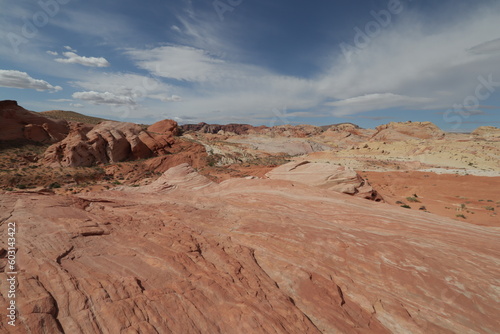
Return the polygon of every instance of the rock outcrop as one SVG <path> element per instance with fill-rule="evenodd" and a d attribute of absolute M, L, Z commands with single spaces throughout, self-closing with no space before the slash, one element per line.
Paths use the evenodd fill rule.
<path fill-rule="evenodd" d="M 16 101 L 8 100 L 0 101 L 0 140 L 26 140 L 44 143 L 52 143 L 57 142 L 65 138 L 69 131 L 69 127 L 68 122 L 61 120 L 53 120 L 40 115 L 40 114 L 27 110 L 19 106 Z"/>
<path fill-rule="evenodd" d="M 49 147 L 45 153 L 44 162 L 51 164 L 76 167 L 81 166 L 89 166 L 106 163 L 148 158 L 157 155 L 162 155 L 168 153 L 175 141 L 174 134 L 176 131 L 176 123 L 163 122 L 159 125 L 151 125 L 155 129 L 161 129 L 161 132 L 155 133 L 146 131 L 140 126 L 136 124 L 110 121 L 100 123 L 91 129 L 80 124 L 75 124 L 72 128 L 70 133 L 64 140 Z"/>
<path fill-rule="evenodd" d="M 187 163 L 184 163 L 169 169 L 161 176 L 151 184 L 135 189 L 136 191 L 150 193 L 163 193 L 171 191 L 181 187 L 186 190 L 197 191 L 209 187 L 215 186 L 215 183 L 211 181 L 207 178 L 199 174 Z"/>
<path fill-rule="evenodd" d="M 147 128 L 147 132 L 151 132 L 163 134 L 171 134 L 175 136 L 178 136 L 181 132 L 180 128 L 178 127 L 178 123 L 172 120 L 166 119 L 155 123 Z"/>
<path fill-rule="evenodd" d="M 180 128 L 183 132 L 193 131 L 195 132 L 215 134 L 219 133 L 220 131 L 233 133 L 237 135 L 242 135 L 248 133 L 250 129 L 254 129 L 254 127 L 250 125 L 246 124 L 229 124 L 225 125 L 213 124 L 208 124 L 203 122 L 196 124 L 189 124 L 181 125 Z"/>
<path fill-rule="evenodd" d="M 315 136 L 321 134 L 323 131 L 323 129 L 319 127 L 310 125 L 279 125 L 281 126 L 265 127 L 257 128 L 249 133 L 254 133 L 263 134 L 272 137 L 277 137 L 300 138 L 305 138 Z"/>
<path fill-rule="evenodd" d="M 196 124 L 188 124 L 179 126 L 183 132 L 194 131 L 192 132 L 208 133 L 212 134 L 225 133 L 240 135 L 255 134 L 260 134 L 275 137 L 285 137 L 304 138 L 314 136 L 322 133 L 323 129 L 320 127 L 309 125 L 282 125 L 269 127 L 263 126 L 256 127 L 246 124 L 231 124 L 223 125 L 213 124 L 200 123 Z"/>
<path fill-rule="evenodd" d="M 0 333 L 11 333 L 301 333 L 496 333 L 500 327 L 498 278 L 500 274 L 500 232 L 494 229 L 462 223 L 430 214 L 359 199 L 292 181 L 264 179 L 234 179 L 196 189 L 200 184 L 208 184 L 184 164 L 164 174 L 164 192 L 154 188 L 134 188 L 88 194 L 75 197 L 27 193 L 0 194 L 0 233 L 6 236 L 8 223 L 15 223 L 21 233 L 17 233 L 17 306 L 19 314 L 15 328 L 0 322 Z M 6 262 L 7 237 L 0 240 L 2 269 Z M 5 310 L 9 300 L 3 288 L 0 297 L 0 309 Z M 0 280 L 5 283 L 8 274 L 1 269 Z"/>
<path fill-rule="evenodd" d="M 371 186 L 368 181 L 364 179 L 356 172 L 352 169 L 343 166 L 326 163 L 303 161 L 294 161 L 275 168 L 266 174 L 266 178 L 299 182 L 311 186 L 326 189 L 376 201 L 378 202 L 383 201 L 382 197 Z"/>
<path fill-rule="evenodd" d="M 377 132 L 373 136 L 371 140 L 378 141 L 398 141 L 412 139 L 442 139 L 446 134 L 437 126 L 430 122 L 406 122 L 402 123 L 392 122 L 376 127 Z"/>
<path fill-rule="evenodd" d="M 483 127 L 479 127 L 472 132 L 472 135 L 475 137 L 490 141 L 496 141 L 500 140 L 500 128 L 495 127 L 491 126 L 481 126 Z"/>

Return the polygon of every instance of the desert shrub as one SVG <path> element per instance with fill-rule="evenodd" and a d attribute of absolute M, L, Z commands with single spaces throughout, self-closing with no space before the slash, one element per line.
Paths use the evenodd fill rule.
<path fill-rule="evenodd" d="M 61 186 L 58 182 L 54 182 L 49 185 L 49 189 L 61 188 Z"/>
<path fill-rule="evenodd" d="M 487 206 L 485 207 L 484 208 L 489 211 L 494 211 L 495 210 L 494 207 L 489 206 Z"/>
<path fill-rule="evenodd" d="M 417 198 L 413 196 L 414 197 L 407 197 L 406 199 L 410 202 L 417 203 L 421 201 Z"/>
<path fill-rule="evenodd" d="M 400 206 L 403 208 L 411 209 L 411 206 L 410 206 L 406 204 Z"/>
<path fill-rule="evenodd" d="M 27 186 L 23 184 L 20 184 L 16 187 L 19 189 L 26 189 L 27 187 Z"/>
<path fill-rule="evenodd" d="M 462 214 L 457 214 L 456 216 L 457 218 L 461 218 L 466 219 L 466 216 Z"/>

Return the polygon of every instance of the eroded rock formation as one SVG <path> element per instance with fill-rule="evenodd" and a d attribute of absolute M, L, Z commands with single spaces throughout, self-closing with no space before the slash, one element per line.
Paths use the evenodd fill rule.
<path fill-rule="evenodd" d="M 462 223 L 431 214 L 408 210 L 343 195 L 330 190 L 307 186 L 295 181 L 263 179 L 231 179 L 215 185 L 197 174 L 190 166 L 182 165 L 169 171 L 152 187 L 127 188 L 72 197 L 30 193 L 0 194 L 0 232 L 5 236 L 8 222 L 15 222 L 22 233 L 18 233 L 18 324 L 14 329 L 1 321 L 0 332 L 8 333 L 337 333 L 494 333 L 500 328 L 498 283 L 500 258 L 499 231 L 490 228 Z M 5 310 L 7 299 L 2 289 L 0 308 Z M 0 247 L 6 249 L 5 238 L 0 241 Z M 4 282 L 7 274 L 1 272 L 0 279 Z"/>
<path fill-rule="evenodd" d="M 266 178 L 293 181 L 320 188 L 327 189 L 354 196 L 379 201 L 383 201 L 382 197 L 372 188 L 368 181 L 364 179 L 356 172 L 352 169 L 342 166 L 329 163 L 322 163 L 318 162 L 312 163 L 308 161 L 294 161 L 276 168 L 266 174 Z"/>
<path fill-rule="evenodd" d="M 431 122 L 406 122 L 402 123 L 392 122 L 376 127 L 377 132 L 373 135 L 372 140 L 381 141 L 398 141 L 412 139 L 441 139 L 445 136 L 445 132 Z"/>
<path fill-rule="evenodd" d="M 69 123 L 63 120 L 53 120 L 42 116 L 37 113 L 27 110 L 19 106 L 16 101 L 8 100 L 0 101 L 0 140 L 27 140 L 45 143 L 52 143 L 57 142 L 65 138 L 69 131 Z"/>
<path fill-rule="evenodd" d="M 107 121 L 101 123 L 90 129 L 80 123 L 75 124 L 66 138 L 60 142 L 49 147 L 45 153 L 44 161 L 55 165 L 70 166 L 91 166 L 96 164 L 148 158 L 153 156 L 166 154 L 175 142 L 174 133 L 177 133 L 177 124 L 173 122 L 163 122 L 159 125 L 153 124 L 152 128 L 159 132 L 147 132 L 140 125 L 130 123 Z"/>

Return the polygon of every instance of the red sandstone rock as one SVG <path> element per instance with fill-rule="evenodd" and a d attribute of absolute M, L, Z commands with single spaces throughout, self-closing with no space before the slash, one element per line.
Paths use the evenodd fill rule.
<path fill-rule="evenodd" d="M 57 142 L 65 138 L 69 131 L 69 127 L 68 122 L 61 120 L 54 120 L 44 117 L 37 113 L 25 109 L 19 106 L 16 101 L 5 100 L 0 102 L 0 140 L 14 140 L 23 139 L 46 143 Z"/>
<path fill-rule="evenodd" d="M 393 122 L 376 127 L 377 133 L 373 134 L 372 140 L 381 141 L 395 141 L 413 139 L 440 139 L 446 136 L 444 132 L 431 122 L 410 122 L 400 123 Z"/>
<path fill-rule="evenodd" d="M 186 165 L 170 169 L 158 184 L 175 185 L 167 191 L 144 187 L 88 194 L 78 197 L 21 193 L 0 194 L 0 233 L 5 236 L 8 222 L 17 222 L 19 285 L 17 299 L 19 316 L 16 328 L 0 323 L 1 333 L 350 333 L 495 333 L 500 326 L 497 315 L 500 304 L 498 285 L 500 255 L 499 230 L 462 223 L 430 214 L 349 197 L 327 189 L 322 189 L 284 180 L 258 179 L 230 179 L 218 185 L 207 182 Z M 0 300 L 0 309 L 5 310 L 7 299 L 2 288 Z M 0 272 L 0 280 L 5 283 L 6 273 Z M 6 248 L 5 238 L 0 241 L 0 247 Z"/>
<path fill-rule="evenodd" d="M 271 179 L 294 181 L 315 187 L 326 189 L 377 201 L 382 201 L 382 197 L 371 187 L 369 183 L 353 170 L 344 166 L 341 166 L 328 163 L 312 163 L 308 161 L 294 161 L 278 167 L 267 173 L 265 176 Z"/>
<path fill-rule="evenodd" d="M 89 131 L 81 125 L 76 125 L 65 139 L 59 143 L 55 144 L 48 148 L 45 154 L 44 161 L 55 165 L 70 166 L 91 166 L 95 164 L 147 158 L 157 155 L 161 155 L 167 153 L 175 141 L 172 132 L 166 132 L 158 134 L 145 132 L 138 124 L 108 121 L 99 124 L 94 127 Z"/>
<path fill-rule="evenodd" d="M 180 130 L 176 121 L 166 119 L 155 123 L 147 128 L 148 132 L 165 133 L 169 133 L 175 136 L 179 135 L 180 134 Z"/>

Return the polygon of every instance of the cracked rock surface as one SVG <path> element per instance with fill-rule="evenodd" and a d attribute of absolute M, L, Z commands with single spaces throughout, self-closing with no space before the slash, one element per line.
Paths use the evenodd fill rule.
<path fill-rule="evenodd" d="M 498 229 L 471 225 L 426 213 L 402 209 L 287 180 L 257 179 L 231 179 L 218 184 L 209 181 L 185 164 L 168 170 L 157 182 L 147 186 L 134 188 L 123 187 L 104 192 L 73 196 L 20 192 L 0 195 L 0 233 L 6 236 L 7 222 L 17 222 L 18 300 L 19 319 L 15 328 L 0 322 L 0 333 L 343 333 L 496 333 L 500 327 L 500 249 Z M 1 288 L 0 307 L 6 308 L 7 297 Z M 3 283 L 7 277 L 2 268 L 0 278 Z M 2 238 L 0 248 L 7 248 Z"/>

